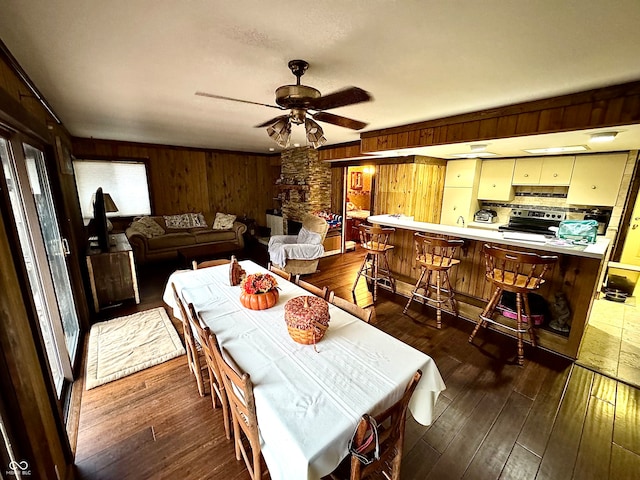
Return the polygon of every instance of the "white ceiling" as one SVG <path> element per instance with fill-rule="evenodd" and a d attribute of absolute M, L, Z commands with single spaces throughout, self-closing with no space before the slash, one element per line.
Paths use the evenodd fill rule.
<path fill-rule="evenodd" d="M 616 84 L 640 79 L 640 0 L 439 0 L 319 0 L 315 2 L 300 0 L 193 0 L 180 2 L 168 0 L 0 0 L 0 36 L 68 129 L 74 136 L 267 153 L 275 145 L 264 130 L 252 127 L 277 115 L 275 109 L 195 96 L 197 90 L 274 105 L 274 91 L 279 85 L 296 83 L 286 63 L 300 57 L 311 64 L 302 81 L 326 94 L 352 84 L 371 92 L 375 101 L 336 109 L 330 112 L 370 123 L 363 131 L 378 129 Z M 636 128 L 626 127 L 613 144 L 603 147 L 606 151 L 640 148 L 640 135 Z M 360 133 L 323 123 L 329 145 L 357 140 Z M 488 150 L 504 155 L 522 155 L 523 142 L 502 140 L 490 143 Z M 543 136 L 537 143 L 585 144 L 586 134 L 573 138 Z M 468 151 L 468 144 L 454 147 L 434 147 L 422 153 L 438 156 Z M 305 144 L 303 127 L 294 127 L 293 140 Z"/>

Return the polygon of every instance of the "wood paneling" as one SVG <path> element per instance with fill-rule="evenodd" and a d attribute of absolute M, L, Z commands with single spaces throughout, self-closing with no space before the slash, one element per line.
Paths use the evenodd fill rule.
<path fill-rule="evenodd" d="M 360 150 L 363 154 L 380 151 L 474 141 L 479 141 L 517 136 L 562 132 L 585 129 L 633 124 L 640 122 L 640 81 L 623 84 L 540 100 L 522 103 L 391 128 L 366 132 L 362 133 Z M 332 158 L 339 158 L 340 151 L 335 151 Z"/>
<path fill-rule="evenodd" d="M 76 158 L 133 159 L 144 159 L 148 164 L 148 170 L 154 214 L 160 215 L 187 212 L 224 212 L 254 218 L 261 225 L 266 225 L 265 211 L 273 207 L 274 184 L 280 173 L 278 162 L 273 162 L 273 156 L 266 155 L 154 145 L 112 141 L 74 138 L 73 151 Z"/>
<path fill-rule="evenodd" d="M 601 262 L 597 259 L 570 255 L 559 255 L 559 260 L 549 275 L 547 281 L 538 293 L 551 302 L 555 291 L 564 291 L 567 297 L 572 316 L 570 333 L 568 338 L 540 328 L 537 334 L 541 346 L 565 355 L 575 358 L 591 306 L 591 300 L 594 296 L 601 270 Z M 475 321 L 479 312 L 477 308 L 485 305 L 491 295 L 491 287 L 484 277 L 484 258 L 482 254 L 482 248 L 485 242 L 465 239 L 465 244 L 459 253 L 460 264 L 450 271 L 450 280 L 458 297 L 461 316 Z M 397 229 L 389 241 L 395 247 L 388 257 L 392 271 L 399 281 L 398 288 L 400 293 L 408 296 L 420 273 L 419 267 L 416 263 L 413 242 L 414 231 Z M 527 250 L 508 246 L 512 250 Z M 504 320 L 512 326 L 510 320 Z"/>
<path fill-rule="evenodd" d="M 375 200 L 375 206 L 374 211 L 378 214 L 400 214 L 413 216 L 415 221 L 421 221 L 435 223 L 439 221 L 440 217 L 446 167 L 446 163 L 442 160 L 416 156 L 413 163 L 378 165 L 377 170 Z"/>

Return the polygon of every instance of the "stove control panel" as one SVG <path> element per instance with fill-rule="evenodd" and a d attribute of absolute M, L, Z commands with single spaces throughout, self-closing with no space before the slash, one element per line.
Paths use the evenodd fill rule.
<path fill-rule="evenodd" d="M 557 222 L 565 220 L 566 215 L 564 211 L 545 210 L 519 209 L 512 209 L 510 214 L 510 218 L 535 219 L 546 220 L 559 221 Z"/>

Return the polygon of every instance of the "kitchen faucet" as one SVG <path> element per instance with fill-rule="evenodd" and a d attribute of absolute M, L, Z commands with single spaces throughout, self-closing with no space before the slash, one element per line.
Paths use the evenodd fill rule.
<path fill-rule="evenodd" d="M 462 227 L 465 227 L 465 220 L 463 216 L 461 215 L 457 218 L 456 224 L 459 224 L 461 220 L 462 222 Z"/>

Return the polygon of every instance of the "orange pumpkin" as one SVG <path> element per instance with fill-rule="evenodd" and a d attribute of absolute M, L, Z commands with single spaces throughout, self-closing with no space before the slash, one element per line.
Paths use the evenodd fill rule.
<path fill-rule="evenodd" d="M 277 302 L 279 298 L 279 293 L 277 289 L 274 289 L 264 293 L 250 294 L 242 291 L 240 297 L 240 301 L 244 307 L 254 310 L 264 310 L 273 307 Z"/>

